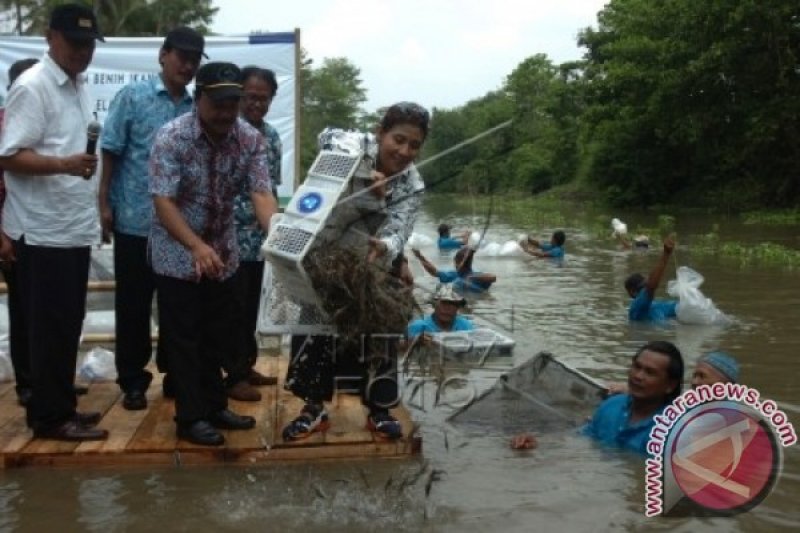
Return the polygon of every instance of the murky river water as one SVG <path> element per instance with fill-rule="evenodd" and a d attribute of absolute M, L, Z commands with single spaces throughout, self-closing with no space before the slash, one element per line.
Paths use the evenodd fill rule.
<path fill-rule="evenodd" d="M 482 434 L 464 434 L 445 423 L 445 407 L 411 411 L 422 426 L 423 454 L 411 461 L 365 461 L 252 468 L 243 467 L 148 470 L 44 470 L 0 471 L 0 531 L 243 531 L 368 531 L 381 530 L 478 531 L 605 531 L 609 530 L 746 531 L 799 530 L 800 522 L 800 446 L 785 449 L 783 472 L 773 493 L 753 511 L 731 518 L 695 518 L 649 519 L 644 516 L 644 470 L 641 458 L 601 449 L 572 431 L 541 435 L 538 449 L 522 453 L 508 449 L 509 434 L 502 428 L 490 428 Z M 567 216 L 567 258 L 561 266 L 537 259 L 476 257 L 475 269 L 496 273 L 499 279 L 490 294 L 471 304 L 476 318 L 512 330 L 517 343 L 513 364 L 519 364 L 543 349 L 598 379 L 622 381 L 634 350 L 649 339 L 673 340 L 685 354 L 688 369 L 702 352 L 719 347 L 735 354 L 742 364 L 741 380 L 777 402 L 796 426 L 800 426 L 800 394 L 796 358 L 800 350 L 800 274 L 774 266 L 745 266 L 713 256 L 693 254 L 690 245 L 682 244 L 675 254 L 677 264 L 691 266 L 707 277 L 702 291 L 736 320 L 732 327 L 628 325 L 623 280 L 631 271 L 647 271 L 658 256 L 658 246 L 648 252 L 625 252 L 609 240 L 593 238 L 587 228 L 592 215 L 581 213 Z M 799 246 L 797 228 L 740 227 L 734 222 L 720 221 L 720 233 L 735 234 L 744 242 L 756 243 L 767 235 L 790 246 Z M 472 213 L 454 216 L 445 204 L 430 201 L 416 231 L 432 237 L 441 216 L 462 229 L 484 222 Z M 516 228 L 495 214 L 484 240 L 502 243 L 529 231 L 546 239 L 555 228 Z M 681 243 L 691 242 L 691 235 L 709 230 L 711 219 L 695 216 L 678 219 L 677 230 Z M 512 365 L 494 364 L 471 373 L 469 378 L 481 389 Z M 638 223 L 654 226 L 653 216 L 615 214 L 633 226 Z M 413 264 L 421 288 L 432 289 L 435 281 Z M 429 248 L 425 255 L 441 266 L 449 266 L 452 260 Z M 674 263 L 665 277 L 674 277 Z"/>

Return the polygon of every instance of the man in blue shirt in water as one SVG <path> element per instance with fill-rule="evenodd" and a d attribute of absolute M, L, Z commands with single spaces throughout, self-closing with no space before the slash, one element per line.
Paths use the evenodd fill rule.
<path fill-rule="evenodd" d="M 628 375 L 628 393 L 615 395 L 604 400 L 596 410 L 591 419 L 581 430 L 582 434 L 590 437 L 606 446 L 623 449 L 646 455 L 650 432 L 655 424 L 654 417 L 659 414 L 676 398 L 681 394 L 684 365 L 681 353 L 672 343 L 664 341 L 652 341 L 640 348 L 634 356 Z M 534 435 L 524 434 L 512 438 L 511 447 L 515 449 L 528 449 L 537 446 Z"/>
<path fill-rule="evenodd" d="M 434 295 L 434 313 L 423 318 L 412 321 L 408 326 L 407 335 L 408 339 L 413 339 L 422 334 L 458 331 L 468 331 L 474 328 L 471 321 L 459 315 L 459 309 L 465 305 L 466 300 L 454 291 L 452 285 L 444 284 L 439 287 Z"/>
<path fill-rule="evenodd" d="M 549 243 L 543 243 L 536 239 L 531 238 L 530 236 L 523 240 L 519 243 L 522 250 L 531 255 L 541 258 L 563 259 L 564 255 L 563 247 L 565 242 L 565 233 L 560 230 L 556 230 L 553 234 Z"/>
<path fill-rule="evenodd" d="M 441 250 L 451 250 L 458 249 L 467 244 L 470 234 L 467 230 L 461 237 L 455 238 L 451 237 L 451 227 L 447 224 L 439 224 L 438 230 L 439 236 L 437 243 L 438 248 Z"/>
<path fill-rule="evenodd" d="M 494 274 L 472 271 L 472 259 L 476 250 L 466 245 L 457 251 L 454 257 L 454 262 L 455 270 L 440 270 L 423 256 L 419 250 L 415 249 L 412 250 L 414 254 L 421 262 L 423 267 L 429 274 L 438 278 L 441 283 L 452 283 L 454 288 L 458 291 L 463 292 L 482 292 L 488 290 L 497 279 Z"/>
<path fill-rule="evenodd" d="M 633 300 L 629 308 L 628 318 L 633 321 L 663 321 L 675 317 L 678 303 L 676 300 L 655 300 L 654 296 L 675 245 L 673 238 L 666 238 L 664 242 L 662 255 L 657 263 L 646 279 L 639 273 L 632 274 L 625 280 L 625 289 Z"/>

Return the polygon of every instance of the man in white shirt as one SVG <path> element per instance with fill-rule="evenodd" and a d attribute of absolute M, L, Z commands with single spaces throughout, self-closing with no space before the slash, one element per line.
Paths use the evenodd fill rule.
<path fill-rule="evenodd" d="M 6 108 L 6 121 L 15 126 L 3 130 L 0 140 L 0 165 L 4 168 L 8 196 L 3 211 L 3 232 L 12 239 L 18 263 L 23 311 L 29 327 L 32 398 L 27 407 L 27 421 L 35 437 L 63 440 L 94 440 L 107 438 L 107 432 L 94 427 L 100 419 L 100 413 L 79 413 L 73 386 L 78 348 L 85 308 L 91 246 L 99 242 L 100 230 L 97 211 L 95 175 L 97 156 L 86 154 L 87 127 L 92 117 L 90 102 L 82 74 L 92 60 L 96 40 L 102 40 L 93 11 L 78 4 L 64 4 L 53 8 L 46 36 L 49 48 L 40 62 L 20 76 L 9 93 Z"/>

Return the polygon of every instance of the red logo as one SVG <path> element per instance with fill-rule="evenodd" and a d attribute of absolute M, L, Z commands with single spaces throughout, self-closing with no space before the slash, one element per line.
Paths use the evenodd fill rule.
<path fill-rule="evenodd" d="M 764 421 L 747 407 L 726 401 L 723 406 L 715 407 L 700 412 L 689 418 L 677 433 L 668 452 L 673 476 L 682 493 L 702 507 L 726 514 L 733 514 L 745 511 L 760 503 L 769 493 L 777 480 L 781 460 L 774 434 Z"/>

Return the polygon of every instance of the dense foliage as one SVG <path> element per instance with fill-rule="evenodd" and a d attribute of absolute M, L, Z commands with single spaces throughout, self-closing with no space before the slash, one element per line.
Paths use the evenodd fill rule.
<path fill-rule="evenodd" d="M 585 191 L 621 206 L 644 206 L 663 203 L 710 206 L 731 210 L 764 207 L 797 207 L 800 203 L 800 3 L 796 0 L 611 0 L 598 15 L 597 25 L 580 31 L 577 42 L 587 50 L 582 60 L 558 65 L 541 53 L 527 58 L 509 74 L 501 88 L 454 109 L 434 109 L 431 131 L 422 159 L 439 154 L 500 125 L 504 126 L 426 165 L 425 177 L 431 191 L 482 193 L 489 191 L 535 194 L 568 183 L 571 191 Z M 374 127 L 381 110 L 363 111 L 366 94 L 358 67 L 345 58 L 326 58 L 318 66 L 304 58 L 301 65 L 301 162 L 305 170 L 316 155 L 316 135 L 325 125 L 364 129 Z M 216 11 L 209 0 L 95 0 L 92 4 L 107 35 L 159 35 L 178 23 L 206 29 Z M 0 14 L 23 34 L 40 33 L 49 10 L 59 0 L 0 0 Z"/>
<path fill-rule="evenodd" d="M 429 146 L 435 153 L 511 116 L 514 124 L 505 133 L 472 146 L 438 162 L 426 171 L 426 177 L 458 176 L 442 188 L 449 190 L 487 190 L 490 182 L 496 189 L 535 193 L 559 184 L 576 181 L 598 191 L 614 204 L 631 206 L 677 203 L 736 209 L 751 206 L 797 206 L 800 196 L 800 4 L 795 0 L 717 0 L 708 3 L 689 0 L 611 0 L 599 15 L 597 27 L 581 31 L 578 42 L 587 49 L 583 62 L 554 65 L 542 54 L 527 59 L 509 75 L 503 89 L 456 109 L 436 111 Z"/>
<path fill-rule="evenodd" d="M 193 27 L 202 33 L 208 33 L 208 27 L 219 8 L 211 6 L 212 0 L 95 0 L 82 2 L 93 9 L 98 18 L 98 24 L 105 36 L 152 36 L 165 35 L 168 30 L 176 26 L 185 25 Z M 11 22 L 15 33 L 21 35 L 42 35 L 47 26 L 50 12 L 55 5 L 66 3 L 66 0 L 0 0 L 0 11 L 5 21 Z M 71 0 L 80 4 L 81 0 Z"/>

